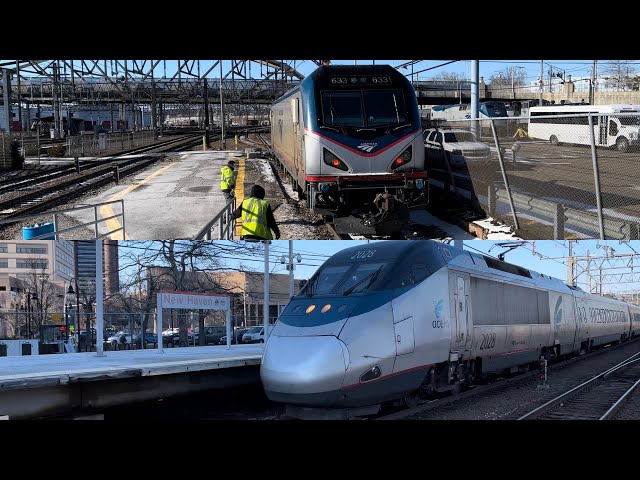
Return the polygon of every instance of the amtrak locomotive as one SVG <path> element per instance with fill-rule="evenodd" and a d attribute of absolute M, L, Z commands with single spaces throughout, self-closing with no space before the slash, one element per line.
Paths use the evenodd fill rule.
<path fill-rule="evenodd" d="M 267 342 L 261 366 L 261 378 L 267 395 L 271 400 L 288 404 L 289 414 L 304 416 L 301 412 L 330 411 L 339 416 L 346 411 L 363 414 L 376 413 L 384 402 L 403 400 L 411 406 L 419 397 L 435 392 L 455 391 L 487 374 L 525 369 L 542 356 L 553 358 L 587 351 L 596 346 L 623 341 L 640 333 L 640 308 L 615 299 L 597 296 L 569 286 L 560 280 L 511 264 L 434 241 L 383 241 L 344 249 L 326 261 L 298 295 L 294 297 L 278 319 Z"/>
<path fill-rule="evenodd" d="M 414 90 L 407 78 L 389 65 L 362 65 L 358 66 L 326 65 L 318 68 L 293 89 L 274 102 L 271 108 L 271 139 L 273 154 L 289 176 L 300 198 L 306 198 L 309 209 L 335 224 L 337 230 L 355 233 L 387 233 L 395 231 L 407 221 L 409 207 L 426 203 L 427 189 L 421 122 Z"/>

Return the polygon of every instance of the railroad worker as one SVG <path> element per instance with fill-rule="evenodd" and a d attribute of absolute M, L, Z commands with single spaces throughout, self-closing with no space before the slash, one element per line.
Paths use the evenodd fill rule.
<path fill-rule="evenodd" d="M 234 219 L 241 217 L 242 221 L 242 227 L 241 240 L 252 240 L 256 241 L 273 239 L 271 231 L 273 231 L 276 240 L 280 238 L 280 232 L 275 220 L 272 210 L 268 202 L 264 200 L 265 194 L 264 188 L 259 185 L 253 185 L 250 193 L 250 197 L 243 200 L 242 204 L 233 212 Z"/>
<path fill-rule="evenodd" d="M 233 196 L 233 189 L 235 185 L 234 169 L 235 163 L 232 159 L 227 164 L 221 168 L 221 182 L 220 187 L 223 194 L 226 202 L 230 202 Z"/>

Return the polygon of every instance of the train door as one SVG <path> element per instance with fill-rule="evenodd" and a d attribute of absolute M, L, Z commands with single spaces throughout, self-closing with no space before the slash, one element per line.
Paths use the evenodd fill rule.
<path fill-rule="evenodd" d="M 471 347 L 471 341 L 469 331 L 469 315 L 468 308 L 469 302 L 468 293 L 469 275 L 455 273 L 455 292 L 454 296 L 455 306 L 455 326 L 452 337 L 452 351 L 462 352 Z"/>
<path fill-rule="evenodd" d="M 298 177 L 297 182 L 301 181 L 300 177 L 304 178 L 305 167 L 304 166 L 302 151 L 302 131 L 303 133 L 302 119 L 300 113 L 300 98 L 296 97 L 291 99 L 292 116 L 294 129 L 293 128 L 294 142 L 294 163 L 296 171 L 302 173 Z"/>
<path fill-rule="evenodd" d="M 394 323 L 394 330 L 396 349 L 396 360 L 394 363 L 394 372 L 405 370 L 414 366 L 412 355 L 415 349 L 414 321 L 413 316 L 404 317 L 400 315 L 400 321 Z"/>

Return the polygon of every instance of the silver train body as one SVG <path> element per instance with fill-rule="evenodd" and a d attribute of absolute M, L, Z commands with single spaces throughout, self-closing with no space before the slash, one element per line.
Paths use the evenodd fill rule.
<path fill-rule="evenodd" d="M 615 299 L 593 295 L 567 285 L 560 280 L 510 264 L 434 241 L 384 241 L 346 249 L 332 256 L 318 271 L 300 294 L 294 297 L 278 319 L 267 342 L 261 366 L 261 377 L 267 396 L 272 400 L 306 409 L 354 410 L 360 408 L 373 414 L 385 402 L 413 399 L 435 392 L 455 390 L 487 374 L 523 369 L 543 356 L 551 358 L 587 351 L 596 346 L 625 340 L 640 333 L 640 308 Z"/>
<path fill-rule="evenodd" d="M 409 81 L 395 69 L 387 65 L 363 65 L 359 66 L 327 65 L 318 68 L 296 87 L 274 102 L 270 112 L 272 153 L 289 178 L 300 199 L 305 197 L 312 212 L 325 216 L 326 220 L 356 233 L 375 233 L 397 228 L 395 222 L 404 221 L 408 215 L 408 207 L 426 203 L 427 187 L 421 122 L 415 94 Z"/>

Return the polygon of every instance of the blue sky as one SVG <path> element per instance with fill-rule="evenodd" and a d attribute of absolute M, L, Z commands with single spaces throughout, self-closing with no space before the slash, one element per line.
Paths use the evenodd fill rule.
<path fill-rule="evenodd" d="M 538 240 L 527 242 L 506 254 L 505 260 L 529 269 L 567 281 L 567 262 L 565 258 L 568 254 L 569 241 Z M 367 243 L 366 241 L 310 240 L 294 240 L 293 245 L 294 255 L 300 255 L 301 262 L 294 261 L 295 267 L 294 272 L 296 279 L 310 278 L 320 265 L 330 256 L 342 249 Z M 640 241 L 634 241 L 627 244 L 614 241 L 582 240 L 573 242 L 573 256 L 603 256 L 613 248 L 616 254 L 640 253 Z M 283 255 L 287 263 L 289 242 L 285 240 L 271 242 L 270 248 L 270 272 L 286 274 L 285 264 L 279 262 Z M 232 268 L 238 267 L 241 263 L 249 270 L 264 271 L 263 253 L 259 251 L 250 256 L 233 255 L 224 259 L 225 264 Z M 464 249 L 496 257 L 506 249 L 495 244 L 514 242 L 473 240 L 464 242 Z M 604 292 L 627 292 L 640 290 L 640 282 L 632 284 L 617 285 L 604 284 Z M 586 290 L 586 278 L 584 274 L 578 278 L 578 285 Z M 119 246 L 124 247 L 127 242 L 121 242 Z M 261 248 L 253 244 L 253 248 Z M 600 261 L 591 265 L 596 266 Z M 533 253 L 535 243 L 535 254 Z"/>
<path fill-rule="evenodd" d="M 464 74 L 470 79 L 470 60 L 462 60 L 451 63 L 447 60 L 422 60 L 413 65 L 414 79 L 421 80 L 429 79 L 442 72 Z M 480 60 L 479 69 L 486 82 L 495 73 L 513 66 L 523 67 L 526 82 L 534 81 L 539 77 L 540 65 L 540 59 L 531 59 L 527 60 Z M 575 59 L 573 60 L 544 60 L 544 75 L 547 79 L 551 67 L 554 74 L 561 71 L 574 77 L 591 76 L 593 59 L 582 60 Z M 409 60 L 393 60 L 359 59 L 357 60 L 330 60 L 334 64 L 369 64 L 373 63 L 397 66 L 409 62 Z M 290 64 L 303 74 L 308 76 L 317 66 L 312 60 L 285 60 Z M 604 74 L 608 60 L 598 60 L 598 74 Z M 209 60 L 201 60 L 201 72 L 205 71 L 216 61 Z M 251 75 L 255 78 L 259 77 L 260 67 L 252 62 Z M 178 62 L 167 60 L 167 72 L 174 72 Z M 219 67 L 217 67 L 208 75 L 216 78 L 219 74 Z M 156 69 L 155 74 L 162 75 L 164 65 L 160 64 Z M 632 66 L 640 70 L 640 60 L 632 62 Z M 411 67 L 400 70 L 407 75 L 411 76 Z M 224 72 L 228 71 L 230 62 L 224 61 L 223 66 Z"/>

